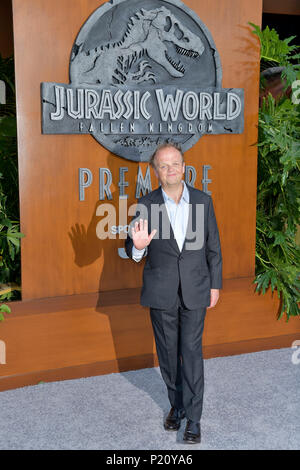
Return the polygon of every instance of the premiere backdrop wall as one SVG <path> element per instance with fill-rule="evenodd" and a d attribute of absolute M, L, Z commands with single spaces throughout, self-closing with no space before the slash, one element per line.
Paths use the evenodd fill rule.
<path fill-rule="evenodd" d="M 135 187 L 139 164 L 119 157 L 106 150 L 89 135 L 41 135 L 40 82 L 69 83 L 69 63 L 72 46 L 79 30 L 88 17 L 101 3 L 97 0 L 61 1 L 34 0 L 18 1 L 14 3 L 14 22 L 17 93 L 21 219 L 21 230 L 26 236 L 22 242 L 22 299 L 30 299 L 136 287 L 141 285 L 142 266 L 120 258 L 116 249 L 123 246 L 124 240 L 98 240 L 95 227 L 100 218 L 96 216 L 96 208 L 100 202 L 111 202 L 118 206 L 119 167 L 128 166 L 127 181 L 128 206 L 135 201 Z M 248 20 L 259 24 L 261 20 L 261 0 L 252 3 L 235 0 L 198 2 L 189 0 L 185 4 L 193 9 L 211 32 L 221 59 L 223 74 L 223 88 L 243 88 L 245 95 L 245 125 L 243 134 L 203 136 L 193 148 L 186 153 L 187 164 L 193 165 L 197 172 L 195 187 L 202 189 L 202 165 L 211 165 L 207 176 L 211 181 L 208 186 L 214 201 L 224 256 L 224 279 L 252 276 L 254 272 L 255 231 L 256 165 L 257 114 L 258 106 L 259 44 L 250 31 Z M 110 168 L 113 178 L 112 189 L 113 201 L 99 201 L 99 167 Z M 89 168 L 93 175 L 93 183 L 86 191 L 85 201 L 79 201 L 78 168 Z M 157 181 L 151 168 L 152 189 L 157 188 Z M 148 164 L 143 162 L 140 166 L 144 175 Z"/>
<path fill-rule="evenodd" d="M 69 83 L 69 63 L 72 46 L 82 25 L 101 3 L 97 0 L 13 0 L 14 39 L 16 72 L 21 231 L 26 235 L 22 240 L 22 301 L 12 302 L 12 312 L 1 325 L 1 338 L 6 344 L 6 363 L 0 366 L 0 390 L 37 383 L 41 380 L 58 380 L 158 365 L 148 309 L 139 305 L 143 265 L 119 257 L 118 248 L 124 247 L 124 240 L 99 240 L 96 235 L 96 226 L 100 219 L 96 214 L 97 207 L 104 202 L 112 202 L 118 209 L 120 167 L 129 167 L 125 177 L 129 185 L 125 187 L 129 205 L 134 202 L 138 167 L 145 176 L 148 164 L 126 160 L 111 153 L 89 135 L 42 135 L 40 83 L 44 82 Z M 258 99 L 259 85 L 259 42 L 250 31 L 249 21 L 261 25 L 262 0 L 201 0 L 186 0 L 185 4 L 195 11 L 210 31 L 220 56 L 223 75 L 222 88 L 244 88 L 244 130 L 243 134 L 205 135 L 186 154 L 186 163 L 193 166 L 197 172 L 195 187 L 203 189 L 203 167 L 209 165 L 207 189 L 212 193 L 222 246 L 224 283 L 218 305 L 207 312 L 203 341 L 204 357 L 242 353 L 269 348 L 288 346 L 299 336 L 299 319 L 291 318 L 288 323 L 275 320 L 279 302 L 276 294 L 258 295 L 254 293 L 256 192 Z M 99 168 L 108 168 L 112 174 L 112 201 L 99 201 Z M 85 191 L 85 201 L 79 201 L 78 168 L 87 168 L 93 173 L 93 184 Z M 152 189 L 158 185 L 151 168 Z"/>

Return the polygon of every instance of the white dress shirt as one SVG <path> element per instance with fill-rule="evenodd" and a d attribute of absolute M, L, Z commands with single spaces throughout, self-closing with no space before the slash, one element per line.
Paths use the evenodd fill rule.
<path fill-rule="evenodd" d="M 189 212 L 189 192 L 185 182 L 182 180 L 183 187 L 183 191 L 180 200 L 178 204 L 170 197 L 166 193 L 162 188 L 162 192 L 165 204 L 168 214 L 169 218 L 179 250 L 182 251 L 183 246 L 186 234 Z M 132 253 L 132 258 L 137 262 L 141 260 L 143 256 L 147 254 L 147 247 L 139 251 L 133 244 Z"/>

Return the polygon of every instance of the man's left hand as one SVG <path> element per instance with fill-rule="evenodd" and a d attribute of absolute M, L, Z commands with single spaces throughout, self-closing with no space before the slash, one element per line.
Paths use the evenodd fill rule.
<path fill-rule="evenodd" d="M 217 304 L 219 297 L 219 289 L 212 289 L 210 290 L 211 294 L 211 299 L 210 306 L 206 308 L 211 308 L 213 307 Z"/>

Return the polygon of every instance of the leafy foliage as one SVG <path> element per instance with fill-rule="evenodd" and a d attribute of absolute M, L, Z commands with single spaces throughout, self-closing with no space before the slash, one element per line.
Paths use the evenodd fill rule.
<path fill-rule="evenodd" d="M 24 235 L 19 232 L 19 200 L 17 146 L 16 119 L 15 89 L 14 82 L 14 64 L 13 57 L 7 58 L 2 58 L 0 54 L 0 80 L 4 80 L 6 87 L 6 104 L 0 104 L 0 284 L 4 283 L 11 284 L 11 288 L 5 289 L 0 297 L 0 301 L 6 299 L 12 300 L 20 298 L 20 289 L 13 287 L 20 284 L 20 238 Z M 6 306 L 2 305 L 0 311 L 8 313 Z M 0 321 L 4 319 L 1 313 Z"/>
<path fill-rule="evenodd" d="M 4 304 L 3 303 L 0 307 L 0 321 L 4 321 L 4 318 L 3 313 L 11 313 L 11 311 L 10 307 Z"/>
<path fill-rule="evenodd" d="M 265 293 L 270 286 L 273 292 L 276 288 L 281 305 L 278 319 L 286 312 L 286 321 L 292 316 L 300 315 L 299 307 L 300 297 L 300 248 L 296 242 L 297 227 L 300 223 L 300 124 L 300 105 L 293 102 L 286 93 L 277 100 L 270 93 L 263 100 L 259 113 L 258 132 L 257 216 L 256 235 L 256 277 L 254 281 L 257 285 L 256 291 Z M 256 29 L 252 32 L 260 38 L 262 59 L 271 59 L 284 68 L 281 76 L 287 87 L 292 85 L 292 81 L 297 78 L 300 54 L 295 54 L 291 56 L 291 52 L 296 50 L 297 46 L 288 46 L 293 37 L 280 41 L 277 33 L 267 27 L 264 31 L 260 31 L 259 27 L 250 23 Z M 291 57 L 297 60 L 297 64 L 290 64 Z"/>
<path fill-rule="evenodd" d="M 268 26 L 263 30 L 253 23 L 249 22 L 249 23 L 254 29 L 252 32 L 258 36 L 261 46 L 260 57 L 261 55 L 261 71 L 265 70 L 266 68 L 279 66 L 283 66 L 282 79 L 287 79 L 287 86 L 297 79 L 297 74 L 300 70 L 300 66 L 299 62 L 300 54 L 294 52 L 298 50 L 298 45 L 290 45 L 290 42 L 297 37 L 292 35 L 288 38 L 280 40 L 279 36 L 275 29 L 270 30 Z"/>

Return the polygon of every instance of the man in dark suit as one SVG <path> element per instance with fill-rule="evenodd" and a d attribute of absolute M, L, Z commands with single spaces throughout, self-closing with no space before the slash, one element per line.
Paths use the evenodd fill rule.
<path fill-rule="evenodd" d="M 157 148 L 150 162 L 160 183 L 159 188 L 139 199 L 135 216 L 125 243 L 126 254 L 137 262 L 145 256 L 146 260 L 143 275 L 143 285 L 141 293 L 141 305 L 149 307 L 161 373 L 167 387 L 171 409 L 164 422 L 165 430 L 178 430 L 182 419 L 186 417 L 187 421 L 183 440 L 189 443 L 199 443 L 201 439 L 200 421 L 202 412 L 204 385 L 202 345 L 202 337 L 206 309 L 216 306 L 222 286 L 222 259 L 219 234 L 211 196 L 186 184 L 182 179 L 185 169 L 184 157 L 180 147 L 176 144 L 164 144 Z"/>

